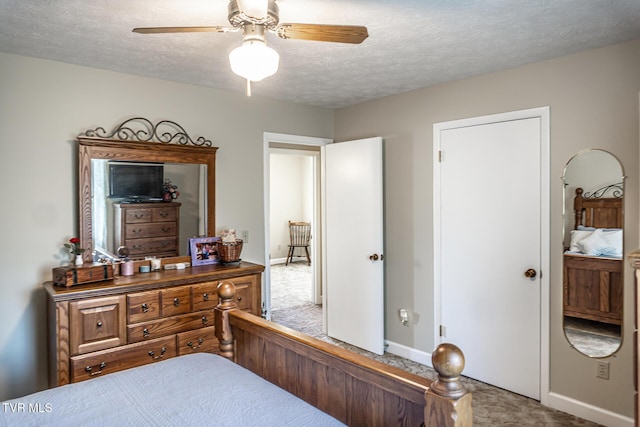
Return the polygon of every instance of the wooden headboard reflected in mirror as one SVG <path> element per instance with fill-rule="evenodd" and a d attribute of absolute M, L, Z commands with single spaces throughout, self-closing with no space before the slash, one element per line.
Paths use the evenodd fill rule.
<path fill-rule="evenodd" d="M 115 256 L 118 246 L 129 246 L 132 258 L 141 259 L 148 255 L 161 256 L 186 255 L 188 239 L 197 235 L 215 236 L 215 163 L 217 147 L 213 147 L 211 141 L 200 137 L 194 140 L 176 123 L 164 120 L 155 124 L 144 118 L 130 118 L 108 132 L 100 127 L 78 136 L 79 192 L 79 235 L 82 247 L 87 249 L 83 254 L 85 262 L 90 262 L 95 255 Z M 155 190 L 132 190 L 130 195 L 113 193 L 110 165 L 133 165 L 137 169 L 161 167 L 160 177 L 150 179 L 178 182 L 179 198 L 163 200 L 156 183 L 152 186 Z M 137 224 L 132 228 L 126 229 L 127 221 Z M 162 221 L 161 226 L 153 221 Z"/>

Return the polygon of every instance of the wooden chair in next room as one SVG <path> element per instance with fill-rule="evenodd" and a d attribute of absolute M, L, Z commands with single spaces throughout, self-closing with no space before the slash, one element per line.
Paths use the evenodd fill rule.
<path fill-rule="evenodd" d="M 309 266 L 311 263 L 309 249 L 309 244 L 311 236 L 310 222 L 295 222 L 289 221 L 290 241 L 287 259 L 285 265 L 286 265 L 293 260 L 294 252 L 296 248 L 304 248 L 307 260 Z"/>

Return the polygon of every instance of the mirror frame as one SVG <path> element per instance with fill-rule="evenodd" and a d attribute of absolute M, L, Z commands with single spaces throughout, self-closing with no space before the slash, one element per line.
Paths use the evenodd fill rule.
<path fill-rule="evenodd" d="M 86 249 L 83 255 L 84 262 L 92 262 L 93 244 L 92 191 L 92 159 L 102 159 L 125 161 L 164 162 L 198 164 L 207 165 L 207 236 L 215 236 L 215 164 L 217 147 L 210 146 L 212 142 L 201 137 L 194 142 L 178 124 L 168 121 L 162 121 L 154 125 L 148 119 L 134 118 L 125 121 L 107 136 L 99 136 L 99 133 L 105 133 L 104 128 L 97 128 L 77 137 L 78 143 L 78 180 L 79 236 L 82 247 Z M 159 133 L 159 126 L 169 126 L 173 129 L 178 129 L 177 134 Z M 142 123 L 148 129 L 140 131 L 132 130 L 129 126 L 136 121 Z M 115 134 L 119 138 L 112 138 Z"/>
<path fill-rule="evenodd" d="M 562 298 L 562 324 L 563 334 L 570 347 L 583 356 L 594 359 L 600 359 L 610 357 L 619 352 L 623 345 L 624 329 L 624 291 L 625 261 L 624 256 L 619 260 L 621 264 L 621 282 L 622 290 L 620 334 L 618 347 L 610 353 L 605 355 L 587 353 L 582 349 L 577 347 L 567 334 L 566 319 L 564 312 L 564 307 L 566 299 L 567 273 L 565 265 L 565 251 L 568 247 L 567 234 L 567 218 L 572 225 L 568 230 L 575 230 L 581 218 L 577 212 L 575 202 L 576 197 L 583 194 L 583 189 L 578 186 L 574 187 L 574 192 L 568 191 L 567 172 L 572 162 L 584 154 L 596 152 L 606 155 L 616 162 L 621 176 L 615 176 L 615 183 L 604 185 L 600 188 L 592 189 L 590 193 L 584 193 L 585 198 L 590 202 L 614 199 L 620 202 L 620 216 L 617 220 L 623 233 L 623 254 L 624 254 L 625 208 L 625 183 L 626 177 L 623 164 L 617 156 L 607 150 L 596 148 L 591 148 L 580 151 L 572 156 L 566 163 L 563 169 L 562 179 L 563 185 L 563 204 L 562 241 L 563 245 L 562 266 L 562 285 L 563 289 Z M 574 209 L 567 211 L 568 201 Z M 608 193 L 611 197 L 605 197 Z"/>

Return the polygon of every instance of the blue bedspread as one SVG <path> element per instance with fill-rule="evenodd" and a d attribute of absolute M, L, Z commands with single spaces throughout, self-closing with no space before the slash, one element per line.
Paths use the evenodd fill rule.
<path fill-rule="evenodd" d="M 0 403 L 0 426 L 244 426 L 343 426 L 340 422 L 284 390 L 222 357 L 206 353 L 199 353 L 174 358 L 152 364 L 107 375 L 83 382 L 58 387 Z"/>

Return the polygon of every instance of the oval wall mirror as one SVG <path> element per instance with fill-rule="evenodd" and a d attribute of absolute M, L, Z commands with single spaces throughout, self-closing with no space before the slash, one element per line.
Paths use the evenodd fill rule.
<path fill-rule="evenodd" d="M 591 149 L 579 153 L 570 159 L 565 168 L 563 176 L 564 186 L 563 323 L 565 336 L 573 348 L 589 357 L 608 357 L 618 350 L 622 342 L 623 276 L 624 267 L 623 242 L 624 173 L 620 162 L 611 154 L 603 150 Z"/>

